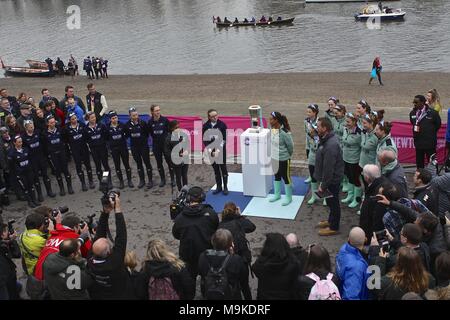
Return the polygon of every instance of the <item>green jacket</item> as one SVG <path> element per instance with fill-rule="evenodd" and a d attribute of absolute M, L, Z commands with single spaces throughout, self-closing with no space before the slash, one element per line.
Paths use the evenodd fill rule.
<path fill-rule="evenodd" d="M 28 274 L 34 274 L 34 269 L 40 255 L 41 251 L 44 247 L 46 243 L 47 239 L 47 235 L 44 233 L 36 229 L 27 230 L 20 235 L 18 243 L 27 269 Z"/>
<path fill-rule="evenodd" d="M 376 151 L 376 162 L 375 164 L 379 166 L 378 155 L 380 151 L 384 150 L 389 149 L 394 151 L 396 155 L 398 155 L 398 151 L 394 140 L 392 138 L 390 134 L 389 134 L 383 138 L 378 140 L 378 143 Z"/>
<path fill-rule="evenodd" d="M 293 141 L 291 132 L 286 132 L 282 129 L 271 129 L 271 138 L 272 158 L 281 161 L 285 161 L 291 159 L 293 152 Z"/>
<path fill-rule="evenodd" d="M 365 165 L 370 164 L 375 164 L 376 162 L 376 152 L 378 144 L 378 138 L 375 133 L 373 129 L 371 132 L 363 132 L 361 136 L 361 151 L 359 165 L 362 169 Z"/>
<path fill-rule="evenodd" d="M 335 117 L 333 118 L 332 119 L 333 129 L 339 141 L 341 148 L 343 147 L 342 144 L 342 138 L 344 134 L 345 126 L 345 117 L 343 117 L 339 119 Z"/>
<path fill-rule="evenodd" d="M 349 132 L 347 128 L 344 130 L 344 134 L 342 139 L 343 149 L 343 161 L 352 164 L 358 164 L 360 159 L 361 147 L 361 131 L 357 126 L 353 132 Z"/>

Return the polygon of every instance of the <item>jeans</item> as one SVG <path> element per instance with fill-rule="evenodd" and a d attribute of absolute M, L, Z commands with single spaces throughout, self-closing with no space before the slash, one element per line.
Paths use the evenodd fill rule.
<path fill-rule="evenodd" d="M 326 199 L 327 206 L 331 209 L 330 210 L 328 221 L 330 225 L 330 229 L 333 230 L 338 231 L 340 222 L 341 211 L 339 197 L 340 187 L 340 183 L 337 184 L 329 185 L 328 190 L 332 193 L 333 197 L 329 198 Z"/>

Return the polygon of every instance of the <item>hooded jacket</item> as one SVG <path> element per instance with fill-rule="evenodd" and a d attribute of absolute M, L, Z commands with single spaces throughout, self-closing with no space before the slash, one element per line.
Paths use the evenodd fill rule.
<path fill-rule="evenodd" d="M 343 159 L 346 163 L 353 164 L 358 164 L 360 159 L 361 149 L 361 130 L 359 127 L 355 127 L 355 129 L 350 132 L 348 128 L 345 129 L 342 139 L 343 151 Z"/>
<path fill-rule="evenodd" d="M 444 216 L 445 212 L 450 211 L 450 172 L 449 172 L 439 176 L 432 179 L 431 185 L 436 188 L 436 189 L 438 193 L 439 202 L 439 206 L 438 213 L 439 211 L 439 216 Z"/>
<path fill-rule="evenodd" d="M 421 187 L 417 187 L 414 192 L 414 199 L 421 201 L 431 212 L 437 216 L 439 216 L 439 195 L 436 189 L 430 184 Z"/>
<path fill-rule="evenodd" d="M 185 266 L 180 270 L 167 261 L 146 261 L 140 274 L 138 277 L 136 291 L 136 295 L 138 299 L 149 300 L 149 295 L 148 288 L 150 277 L 159 278 L 169 278 L 175 291 L 177 292 L 181 300 L 190 300 L 194 299 L 195 293 L 195 282 L 191 277 Z"/>
<path fill-rule="evenodd" d="M 341 248 L 336 258 L 336 273 L 341 281 L 340 290 L 341 296 L 343 300 L 366 300 L 369 298 L 367 285 L 366 285 L 369 274 L 367 271 L 368 266 L 367 262 L 359 250 L 348 243 L 346 243 Z"/>
<path fill-rule="evenodd" d="M 257 300 L 289 300 L 295 298 L 296 280 L 300 273 L 299 265 L 296 260 L 291 254 L 283 259 L 276 257 L 271 257 L 260 256 L 252 266 L 252 270 L 258 279 Z"/>
<path fill-rule="evenodd" d="M 378 142 L 376 150 L 376 160 L 375 164 L 379 166 L 380 166 L 379 160 L 378 159 L 378 155 L 380 151 L 385 150 L 391 150 L 395 152 L 396 156 L 398 155 L 398 151 L 394 140 L 393 139 L 390 134 L 389 134 L 384 137 L 378 140 Z"/>
<path fill-rule="evenodd" d="M 89 299 L 88 291 L 87 290 L 93 282 L 91 277 L 86 270 L 86 260 L 82 258 L 79 262 L 73 259 L 61 256 L 59 253 L 55 253 L 48 256 L 44 263 L 43 267 L 46 284 L 52 300 L 85 300 Z M 78 283 L 79 287 L 69 287 L 70 284 L 74 285 Z"/>
<path fill-rule="evenodd" d="M 19 237 L 18 241 L 25 265 L 27 274 L 31 275 L 34 274 L 34 270 L 37 263 L 42 250 L 46 243 L 48 235 L 36 229 L 31 230 L 27 230 Z"/>
<path fill-rule="evenodd" d="M 344 162 L 342 156 L 342 151 L 337 138 L 335 134 L 332 132 L 321 138 L 316 154 L 316 160 L 315 165 L 314 178 L 319 182 L 322 189 L 325 190 L 331 185 L 335 185 L 340 184 L 344 175 Z"/>
<path fill-rule="evenodd" d="M 396 187 L 399 194 L 401 198 L 408 198 L 408 189 L 406 177 L 403 167 L 399 164 L 397 160 L 395 160 L 388 164 L 381 169 L 383 175 L 393 183 Z"/>
<path fill-rule="evenodd" d="M 366 235 L 372 235 L 374 231 L 378 231 L 384 229 L 383 217 L 387 209 L 376 201 L 371 199 L 372 196 L 377 196 L 380 186 L 386 181 L 385 177 L 381 176 L 373 181 L 365 190 L 365 196 L 360 210 L 361 212 L 360 218 L 359 225 L 364 231 Z"/>
<path fill-rule="evenodd" d="M 211 248 L 211 237 L 217 229 L 219 222 L 218 216 L 211 206 L 206 204 L 197 204 L 199 205 L 186 206 L 176 218 L 172 229 L 172 233 L 175 239 L 180 240 L 179 251 L 179 255 L 181 259 L 195 268 L 198 264 L 200 254 L 206 250 Z"/>

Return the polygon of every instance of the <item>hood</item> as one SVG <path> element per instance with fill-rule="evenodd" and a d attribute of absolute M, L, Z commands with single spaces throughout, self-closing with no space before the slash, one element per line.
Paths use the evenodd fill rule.
<path fill-rule="evenodd" d="M 257 266 L 258 264 L 265 267 L 264 268 L 268 269 L 273 272 L 283 272 L 293 261 L 292 257 L 287 256 L 283 259 L 278 258 L 280 257 L 276 257 L 270 256 L 272 257 L 259 257 L 255 263 Z"/>
<path fill-rule="evenodd" d="M 78 262 L 78 263 L 71 259 L 63 257 L 60 254 L 56 253 L 48 256 L 44 262 L 45 270 L 51 274 L 57 274 L 65 271 L 69 266 L 74 265 L 78 265 L 82 264 L 82 261 Z"/>
<path fill-rule="evenodd" d="M 203 204 L 198 204 L 200 205 L 191 206 L 187 206 L 183 209 L 182 213 L 183 215 L 192 216 L 202 216 L 206 213 L 204 211 L 205 205 Z M 208 214 L 209 216 L 209 213 Z"/>
<path fill-rule="evenodd" d="M 328 133 L 325 137 L 321 138 L 320 139 L 320 143 L 323 144 L 328 140 L 331 138 L 335 136 L 334 132 L 332 132 Z"/>
<path fill-rule="evenodd" d="M 146 261 L 142 270 L 146 273 L 158 278 L 163 277 L 169 276 L 174 273 L 175 269 L 169 262 L 163 261 Z"/>
<path fill-rule="evenodd" d="M 382 168 L 381 173 L 384 175 L 391 172 L 395 170 L 398 165 L 398 160 L 394 160 L 394 161 L 390 163 L 383 167 Z"/>

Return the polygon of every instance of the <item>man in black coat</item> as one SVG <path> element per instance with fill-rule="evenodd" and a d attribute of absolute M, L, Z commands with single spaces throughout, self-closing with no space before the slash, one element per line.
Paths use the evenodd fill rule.
<path fill-rule="evenodd" d="M 179 251 L 179 255 L 182 260 L 186 262 L 187 268 L 191 274 L 192 278 L 195 279 L 198 273 L 198 263 L 200 254 L 206 250 L 211 248 L 211 237 L 217 229 L 219 222 L 218 215 L 210 205 L 201 203 L 205 200 L 205 195 L 203 191 L 200 187 L 192 187 L 188 192 L 188 205 L 184 207 L 181 213 L 175 218 L 172 233 L 175 239 L 180 240 Z"/>
<path fill-rule="evenodd" d="M 384 228 L 382 223 L 382 219 L 386 211 L 385 207 L 377 203 L 372 197 L 376 196 L 379 192 L 380 188 L 387 180 L 381 173 L 379 167 L 375 165 L 370 164 L 363 167 L 363 173 L 364 179 L 367 184 L 364 200 L 361 207 L 361 212 L 359 225 L 364 231 L 367 236 L 367 242 L 370 242 L 370 236 L 373 232 Z"/>
<path fill-rule="evenodd" d="M 21 258 L 20 248 L 15 240 L 17 236 L 15 232 L 11 235 L 8 229 L 8 225 L 2 223 L 0 226 L 0 294 L 0 300 L 16 300 L 20 299 L 17 281 L 16 266 L 12 259 L 16 259 Z"/>
<path fill-rule="evenodd" d="M 413 194 L 415 199 L 421 201 L 431 212 L 437 216 L 439 216 L 439 195 L 436 189 L 431 184 L 432 177 L 431 173 L 427 170 L 422 168 L 418 168 L 414 176 L 415 190 Z"/>
<path fill-rule="evenodd" d="M 303 272 L 308 256 L 308 251 L 300 245 L 300 243 L 296 234 L 292 233 L 291 233 L 286 236 L 286 240 L 289 244 L 292 255 L 297 259 L 299 266 L 300 273 L 301 272 Z"/>
<path fill-rule="evenodd" d="M 127 232 L 124 217 L 121 209 L 120 198 L 116 194 L 114 199 L 109 199 L 110 204 L 103 207 L 103 211 L 100 217 L 92 250 L 92 257 L 88 259 L 88 269 L 94 279 L 94 283 L 89 289 L 90 297 L 95 300 L 121 300 L 134 298 L 131 281 L 124 263 L 127 243 Z M 107 236 L 109 213 L 115 212 L 116 228 L 116 237 L 113 245 Z"/>
<path fill-rule="evenodd" d="M 424 168 L 426 155 L 428 160 L 431 155 L 436 153 L 437 139 L 437 133 L 441 126 L 441 119 L 438 112 L 429 107 L 426 103 L 426 98 L 422 95 L 416 95 L 413 101 L 414 107 L 409 116 L 411 124 L 413 125 L 413 131 L 414 143 L 416 151 L 416 164 L 417 168 Z"/>

